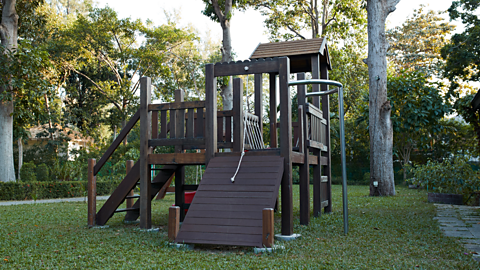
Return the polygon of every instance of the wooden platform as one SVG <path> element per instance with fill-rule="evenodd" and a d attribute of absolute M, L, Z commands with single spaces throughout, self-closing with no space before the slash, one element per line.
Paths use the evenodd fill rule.
<path fill-rule="evenodd" d="M 233 245 L 262 247 L 262 209 L 274 207 L 283 173 L 284 163 L 284 158 L 277 156 L 244 156 L 234 183 L 230 180 L 237 168 L 239 157 L 215 157 L 210 162 L 201 181 L 175 242 L 180 243 L 214 244 L 221 245 Z"/>

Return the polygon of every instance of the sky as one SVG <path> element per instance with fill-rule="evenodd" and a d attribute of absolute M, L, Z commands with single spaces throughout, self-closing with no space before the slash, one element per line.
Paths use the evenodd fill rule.
<path fill-rule="evenodd" d="M 156 26 L 166 22 L 166 17 L 164 14 L 164 10 L 171 13 L 175 10 L 179 12 L 180 16 L 180 26 L 186 26 L 190 24 L 197 28 L 202 38 L 206 38 L 208 34 L 215 39 L 222 40 L 222 33 L 220 24 L 212 21 L 201 13 L 203 9 L 204 5 L 202 0 L 138 0 L 134 1 L 126 0 L 97 0 L 99 7 L 109 6 L 118 12 L 120 18 L 131 17 L 133 20 L 139 18 L 144 21 L 148 19 L 152 20 Z M 259 12 L 253 10 L 249 10 L 245 12 L 235 12 L 231 21 L 232 45 L 238 60 L 248 59 L 259 43 L 263 43 L 268 42 L 268 36 L 266 33 L 266 29 L 263 25 L 263 19 Z M 396 11 L 390 14 L 387 18 L 387 28 L 391 28 L 402 24 L 406 18 L 412 15 L 415 9 L 419 8 L 420 4 L 426 5 L 428 9 L 445 11 L 450 7 L 452 0 L 401 0 L 397 6 Z M 444 17 L 448 20 L 448 14 Z"/>

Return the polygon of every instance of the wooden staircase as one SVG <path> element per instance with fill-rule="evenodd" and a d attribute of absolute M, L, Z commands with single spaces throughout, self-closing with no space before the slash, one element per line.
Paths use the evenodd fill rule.
<path fill-rule="evenodd" d="M 140 216 L 140 200 L 138 199 L 131 208 L 117 209 L 123 203 L 125 199 L 135 198 L 139 198 L 139 195 L 132 196 L 128 196 L 129 193 L 139 182 L 140 177 L 139 162 L 137 161 L 130 171 L 118 186 L 96 215 L 96 225 L 105 225 L 110 218 L 116 213 L 123 212 L 127 212 L 125 219 L 127 221 L 134 221 Z M 174 174 L 177 167 L 176 165 L 164 165 L 159 171 L 155 178 L 151 182 L 151 199 L 153 199 L 156 195 Z"/>

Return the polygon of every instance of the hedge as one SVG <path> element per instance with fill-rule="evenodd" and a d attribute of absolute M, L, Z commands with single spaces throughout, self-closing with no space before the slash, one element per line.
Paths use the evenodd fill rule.
<path fill-rule="evenodd" d="M 57 198 L 61 198 L 82 197 L 87 195 L 87 181 L 53 181 L 51 182 L 34 182 L 28 183 L 4 182 L 0 182 L 0 200 L 33 200 Z M 111 181 L 107 182 L 99 181 L 97 183 L 97 195 L 110 195 L 119 184 Z"/>

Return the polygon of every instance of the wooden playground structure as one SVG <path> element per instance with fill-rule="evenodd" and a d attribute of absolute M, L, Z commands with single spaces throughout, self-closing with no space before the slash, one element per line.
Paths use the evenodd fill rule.
<path fill-rule="evenodd" d="M 88 222 L 90 226 L 105 225 L 112 215 L 119 212 L 126 212 L 125 221 L 140 220 L 140 229 L 151 229 L 151 201 L 160 191 L 164 192 L 174 176 L 176 213 L 183 223 L 174 240 L 178 243 L 192 243 L 255 246 L 260 247 L 268 245 L 265 241 L 265 219 L 270 220 L 268 234 L 273 233 L 273 212 L 280 188 L 281 236 L 294 235 L 293 227 L 292 166 L 299 166 L 300 225 L 308 225 L 310 221 L 310 179 L 313 178 L 313 217 L 320 217 L 323 207 L 325 214 L 332 211 L 329 95 L 306 98 L 307 90 L 305 85 L 297 85 L 298 113 L 297 122 L 292 122 L 292 94 L 289 82 L 292 74 L 296 74 L 298 80 L 303 80 L 309 71 L 313 79 L 328 79 L 328 72 L 331 68 L 326 39 L 318 39 L 260 44 L 251 56 L 250 60 L 226 63 L 208 64 L 205 68 L 205 101 L 183 101 L 183 91 L 175 91 L 175 103 L 151 104 L 151 78 L 141 77 L 140 108 L 131 119 L 97 164 L 94 159 L 89 161 L 89 207 Z M 128 174 L 97 213 L 95 207 L 95 176 L 128 133 L 140 119 L 140 160 L 127 166 Z M 247 75 L 254 73 L 254 114 L 245 112 L 243 104 L 243 83 L 241 78 L 233 78 L 233 110 L 217 110 L 217 77 Z M 264 116 L 262 83 L 266 75 L 269 79 L 269 149 L 264 149 Z M 199 185 L 185 185 L 185 165 L 206 165 L 206 170 Z M 175 146 L 175 153 L 163 154 L 154 154 L 153 149 L 158 146 Z M 196 194 L 191 204 L 186 204 L 184 192 L 196 189 Z M 328 91 L 327 85 L 312 85 L 311 92 Z M 140 183 L 140 195 L 133 195 L 132 189 Z M 117 209 L 126 199 L 128 208 Z M 152 165 L 163 165 L 162 169 L 152 169 Z M 309 167 L 313 167 L 313 174 L 311 178 Z M 277 112 L 277 99 L 280 106 Z M 230 149 L 223 152 L 218 149 Z"/>

